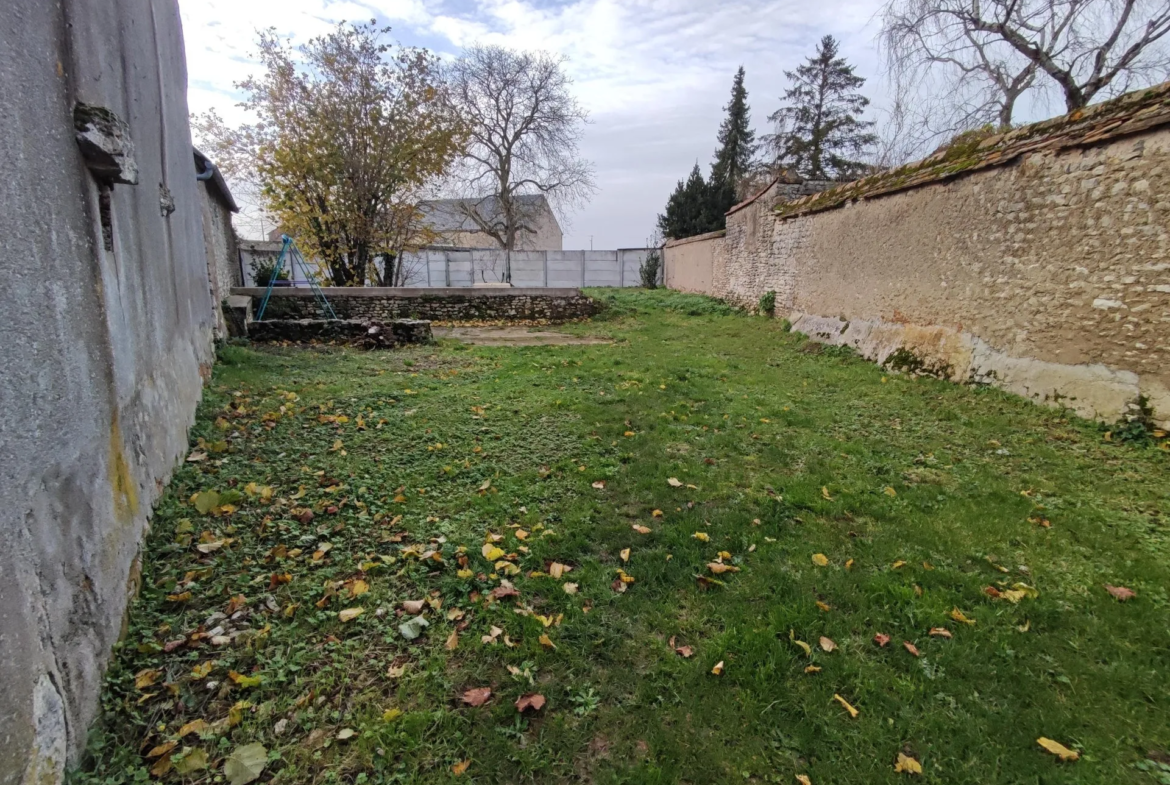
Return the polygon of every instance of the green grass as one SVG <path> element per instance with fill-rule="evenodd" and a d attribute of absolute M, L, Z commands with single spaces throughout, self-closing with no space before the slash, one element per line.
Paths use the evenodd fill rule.
<path fill-rule="evenodd" d="M 1105 441 L 1103 428 L 1000 392 L 890 374 L 841 350 L 819 350 L 775 321 L 738 314 L 711 300 L 665 292 L 606 293 L 608 315 L 570 330 L 611 336 L 614 345 L 471 349 L 455 344 L 397 352 L 231 348 L 223 353 L 193 429 L 208 459 L 183 463 L 157 507 L 142 566 L 142 587 L 106 680 L 103 714 L 75 783 L 118 783 L 150 779 L 150 748 L 176 740 L 172 760 L 207 754 L 209 769 L 155 777 L 168 782 L 223 782 L 224 758 L 244 744 L 262 742 L 270 758 L 260 780 L 287 783 L 794 783 L 804 773 L 815 783 L 893 783 L 899 751 L 921 760 L 925 781 L 953 783 L 1166 783 L 1162 754 L 1170 748 L 1170 454 L 1160 448 Z M 503 576 L 480 552 L 489 531 L 515 559 L 519 597 L 488 600 Z M 421 637 L 410 643 L 398 631 L 402 601 L 442 600 Z M 241 611 L 220 633 L 243 633 L 221 647 L 192 638 L 212 612 Z M 233 511 L 198 513 L 192 494 L 236 489 Z M 1081 760 L 1062 764 L 1036 744 L 1042 735 L 1079 750 Z M 1019 583 L 1039 591 L 1016 604 L 986 594 Z M 533 691 L 547 697 L 544 709 L 520 717 L 513 702 Z M 461 705 L 462 691 L 487 685 L 495 694 L 479 709 Z M 721 550 L 738 569 L 703 585 Z M 1135 589 L 1137 598 L 1119 603 L 1102 588 L 1106 583 Z M 553 560 L 573 567 L 560 581 L 541 575 Z M 201 718 L 210 727 L 178 739 L 180 726 Z M 635 579 L 622 594 L 612 589 L 621 569 Z M 272 499 L 244 491 L 249 483 L 273 487 Z M 493 625 L 504 630 L 493 646 L 480 642 Z M 344 624 L 338 612 L 355 606 L 365 613 Z M 257 686 L 235 684 L 229 672 L 260 679 Z M 931 627 L 948 627 L 954 639 L 929 636 Z M 822 635 L 838 644 L 831 654 L 817 646 Z M 471 767 L 457 779 L 451 766 L 468 759 Z M 835 694 L 861 711 L 850 719 Z M 667 645 L 694 647 L 688 660 Z M 350 598 L 356 579 L 370 592 Z M 459 577 L 461 554 L 474 574 Z"/>

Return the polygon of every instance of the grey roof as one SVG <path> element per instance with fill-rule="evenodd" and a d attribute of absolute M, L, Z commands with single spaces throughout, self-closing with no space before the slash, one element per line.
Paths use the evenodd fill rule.
<path fill-rule="evenodd" d="M 500 218 L 499 199 L 493 195 L 488 197 L 461 199 L 442 199 L 419 202 L 419 209 L 423 214 L 425 222 L 436 232 L 464 231 L 470 232 L 480 231 L 479 227 L 466 213 L 462 207 L 474 207 L 479 215 L 490 222 Z M 529 208 L 544 206 L 551 213 L 545 196 L 541 194 L 517 195 L 514 200 Z"/>
<path fill-rule="evenodd" d="M 238 213 L 239 209 L 220 171 L 209 158 L 196 148 L 193 149 L 195 168 L 197 174 L 205 173 L 210 166 L 215 171 L 208 183 L 208 187 L 219 196 L 232 213 Z"/>

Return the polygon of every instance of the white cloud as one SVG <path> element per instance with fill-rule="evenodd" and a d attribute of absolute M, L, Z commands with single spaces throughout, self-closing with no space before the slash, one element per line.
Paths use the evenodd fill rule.
<path fill-rule="evenodd" d="M 573 216 L 565 247 L 603 247 L 634 246 L 644 241 L 675 182 L 686 175 L 696 159 L 706 169 L 714 152 L 716 132 L 736 67 L 744 64 L 755 125 L 762 130 L 767 114 L 776 108 L 786 83 L 783 74 L 811 54 L 819 38 L 828 32 L 842 40 L 842 51 L 870 81 L 868 93 L 876 99 L 881 93 L 873 17 L 880 0 L 830 0 L 817 4 L 801 0 L 733 0 L 722 4 L 704 0 L 572 0 L 560 4 L 527 0 L 344 0 L 180 0 L 186 34 L 192 111 L 215 108 L 228 119 L 241 119 L 232 85 L 256 69 L 249 55 L 257 29 L 270 26 L 302 42 L 340 21 L 377 17 L 393 26 L 395 37 L 405 44 L 425 45 L 446 55 L 476 41 L 526 49 L 542 49 L 565 55 L 579 100 L 593 115 L 583 142 L 584 153 L 597 164 L 599 191 L 590 204 Z"/>

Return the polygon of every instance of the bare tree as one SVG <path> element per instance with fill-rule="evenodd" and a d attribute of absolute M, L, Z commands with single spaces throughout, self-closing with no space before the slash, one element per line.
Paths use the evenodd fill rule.
<path fill-rule="evenodd" d="M 1170 31 L 1170 0 L 890 0 L 883 9 L 881 39 L 895 84 L 902 94 L 935 75 L 938 65 L 946 68 L 942 93 L 951 97 L 945 122 L 951 131 L 962 131 L 993 120 L 1003 128 L 1011 125 L 1017 103 L 1025 93 L 1052 85 L 1061 92 L 1068 112 L 1085 106 L 1096 98 L 1122 93 L 1141 82 L 1162 81 L 1170 71 L 1170 56 L 1161 41 Z M 1042 75 L 1052 81 L 1041 84 L 1038 80 Z"/>
<path fill-rule="evenodd" d="M 579 156 L 579 140 L 587 115 L 569 91 L 571 82 L 562 69 L 564 60 L 544 53 L 519 52 L 496 46 L 473 46 L 448 68 L 448 81 L 452 96 L 468 125 L 470 135 L 457 185 L 466 198 L 457 203 L 460 211 L 505 251 L 505 282 L 511 283 L 511 253 L 524 233 L 535 233 L 539 201 L 524 196 L 544 195 L 553 209 L 563 215 L 565 209 L 585 201 L 595 190 L 592 164 Z"/>

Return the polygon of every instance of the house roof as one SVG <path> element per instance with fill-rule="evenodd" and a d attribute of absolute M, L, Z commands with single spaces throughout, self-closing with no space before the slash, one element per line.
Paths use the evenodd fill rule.
<path fill-rule="evenodd" d="M 232 213 L 238 213 L 239 209 L 218 167 L 204 154 L 196 148 L 193 148 L 195 170 L 197 174 L 202 174 L 207 172 L 209 168 L 214 172 L 208 182 L 209 189 L 219 197 Z"/>
<path fill-rule="evenodd" d="M 464 231 L 469 232 L 481 231 L 479 227 L 467 214 L 466 209 L 474 208 L 478 214 L 489 222 L 493 222 L 501 217 L 499 201 L 495 196 L 461 199 L 442 199 L 419 202 L 419 208 L 423 215 L 423 219 L 436 232 Z M 543 193 L 532 195 L 517 195 L 514 200 L 526 207 L 531 208 L 543 206 L 556 225 L 556 219 Z"/>
<path fill-rule="evenodd" d="M 832 209 L 854 200 L 879 196 L 948 180 L 982 169 L 1009 164 L 1027 154 L 1089 146 L 1170 124 L 1170 81 L 1055 118 L 1001 133 L 968 132 L 924 159 L 893 170 L 879 173 L 813 195 L 776 205 L 776 213 L 784 217 L 803 215 Z"/>

